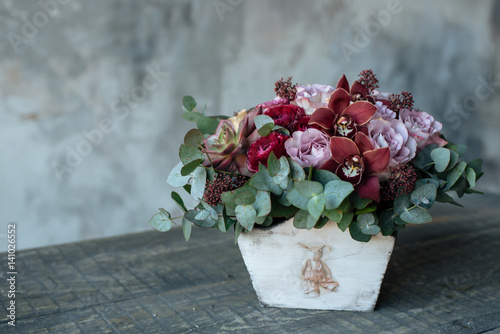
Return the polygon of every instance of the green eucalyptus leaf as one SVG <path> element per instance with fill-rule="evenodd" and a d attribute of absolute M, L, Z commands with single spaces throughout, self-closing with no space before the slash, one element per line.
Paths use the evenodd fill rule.
<path fill-rule="evenodd" d="M 236 217 L 238 221 L 246 230 L 251 231 L 256 221 L 257 215 L 256 210 L 250 205 L 237 205 L 235 209 L 236 215 Z"/>
<path fill-rule="evenodd" d="M 243 186 L 245 187 L 238 188 L 235 192 L 234 203 L 237 205 L 250 205 L 256 201 L 257 190 L 255 188 L 248 186 Z"/>
<path fill-rule="evenodd" d="M 204 210 L 196 209 L 194 210 L 189 210 L 185 213 L 184 218 L 189 221 L 200 227 L 212 227 L 216 225 L 218 221 L 217 219 L 212 219 L 212 216 L 210 211 L 208 210 Z M 206 216 L 206 218 L 202 219 L 198 219 L 197 217 L 201 218 Z"/>
<path fill-rule="evenodd" d="M 384 210 L 379 216 L 379 225 L 383 236 L 388 236 L 393 234 L 395 230 L 394 221 L 395 216 L 392 210 Z"/>
<path fill-rule="evenodd" d="M 343 216 L 342 212 L 339 211 L 335 209 L 331 209 L 333 210 L 324 210 L 324 215 L 330 220 L 334 222 L 339 223 L 341 220 Z"/>
<path fill-rule="evenodd" d="M 450 151 L 450 161 L 446 169 L 446 170 L 450 170 L 454 167 L 455 167 L 457 163 L 459 158 L 459 154 L 453 151 Z"/>
<path fill-rule="evenodd" d="M 430 178 L 425 178 L 417 180 L 415 184 L 415 188 L 418 188 L 425 184 L 434 184 L 436 187 L 437 189 L 440 185 L 440 184 L 438 180 Z"/>
<path fill-rule="evenodd" d="M 344 212 L 342 216 L 342 219 L 338 222 L 338 226 L 344 233 L 350 225 L 354 217 L 354 213 L 352 212 Z"/>
<path fill-rule="evenodd" d="M 257 130 L 258 134 L 262 137 L 265 137 L 269 135 L 272 131 L 274 126 L 273 124 L 267 124 Z"/>
<path fill-rule="evenodd" d="M 350 196 L 351 202 L 356 209 L 360 210 L 366 208 L 372 201 L 372 200 L 364 198 L 360 198 L 358 194 L 355 192 L 353 192 Z"/>
<path fill-rule="evenodd" d="M 299 210 L 296 214 L 294 218 L 294 226 L 299 229 L 308 229 L 308 230 L 312 229 L 315 225 L 318 219 L 316 219 L 309 214 L 308 211 L 303 210 Z"/>
<path fill-rule="evenodd" d="M 280 163 L 275 154 L 273 153 L 275 152 L 271 152 L 269 156 L 267 161 L 268 165 L 268 169 L 269 175 L 273 177 L 277 175 L 280 169 Z"/>
<path fill-rule="evenodd" d="M 196 122 L 202 116 L 204 116 L 201 113 L 192 111 L 188 111 L 190 112 L 185 112 L 182 114 L 182 118 L 186 119 L 187 121 Z"/>
<path fill-rule="evenodd" d="M 204 134 L 213 134 L 215 133 L 220 121 L 216 118 L 212 117 L 209 117 L 202 115 L 197 119 L 197 128 Z"/>
<path fill-rule="evenodd" d="M 319 194 L 321 195 L 314 196 L 310 198 L 307 205 L 309 214 L 317 220 L 319 219 L 325 207 L 326 202 L 326 198 L 324 194 Z"/>
<path fill-rule="evenodd" d="M 340 178 L 335 174 L 329 171 L 325 170 L 317 169 L 313 169 L 312 180 L 320 183 L 324 186 L 331 181 L 336 180 L 340 180 Z"/>
<path fill-rule="evenodd" d="M 305 174 L 304 169 L 296 162 L 292 159 L 288 159 L 291 171 L 291 176 L 294 181 L 301 181 L 305 180 L 306 175 Z"/>
<path fill-rule="evenodd" d="M 202 152 L 201 152 L 199 148 L 191 146 L 185 144 L 181 144 L 179 152 L 179 155 L 182 162 L 185 166 L 191 162 L 198 160 L 203 160 L 204 156 Z"/>
<path fill-rule="evenodd" d="M 271 128 L 274 127 L 274 121 L 270 116 L 266 115 L 259 115 L 254 117 L 254 122 L 257 129 L 260 129 L 266 125 L 272 125 Z"/>
<path fill-rule="evenodd" d="M 477 175 L 481 174 L 482 169 L 482 165 L 483 161 L 482 159 L 477 159 L 468 163 L 467 166 L 468 167 L 472 168 L 476 174 Z M 476 177 L 476 181 L 477 181 L 479 177 L 479 175 L 477 179 Z"/>
<path fill-rule="evenodd" d="M 237 204 L 235 202 L 235 194 L 231 191 L 227 191 L 221 194 L 221 200 L 226 206 L 234 209 L 235 208 Z"/>
<path fill-rule="evenodd" d="M 171 171 L 167 179 L 167 182 L 170 186 L 175 187 L 181 187 L 185 185 L 189 182 L 190 179 L 190 175 L 186 176 L 181 175 L 181 170 L 183 166 L 183 162 L 179 162 L 179 163 L 175 165 L 173 169 Z"/>
<path fill-rule="evenodd" d="M 440 147 L 442 148 L 437 148 L 435 149 L 430 153 L 431 157 L 435 164 L 434 166 L 437 172 L 443 172 L 447 168 L 450 161 L 450 150 L 446 148 Z"/>
<path fill-rule="evenodd" d="M 362 225 L 361 227 L 361 231 L 363 234 L 370 235 L 375 235 L 381 232 L 381 228 L 377 225 L 374 224 L 370 225 Z"/>
<path fill-rule="evenodd" d="M 203 160 L 195 160 L 185 165 L 181 168 L 180 174 L 183 176 L 187 176 L 194 172 L 200 165 L 201 164 Z"/>
<path fill-rule="evenodd" d="M 271 209 L 271 199 L 269 193 L 265 191 L 257 191 L 256 193 L 255 200 L 252 205 L 257 213 L 257 217 L 264 217 L 268 215 L 270 213 Z"/>
<path fill-rule="evenodd" d="M 400 216 L 401 219 L 407 223 L 418 224 L 428 223 L 432 221 L 432 217 L 426 209 L 417 206 L 410 209 L 405 210 Z"/>
<path fill-rule="evenodd" d="M 184 213 L 188 210 L 187 209 L 181 197 L 177 192 L 173 191 L 172 190 L 171 197 L 176 203 L 179 207 Z"/>
<path fill-rule="evenodd" d="M 184 237 L 187 243 L 188 240 L 189 241 L 191 233 L 192 227 L 192 223 L 184 218 L 182 220 L 182 228 Z"/>
<path fill-rule="evenodd" d="M 323 193 L 323 186 L 321 183 L 314 181 L 310 181 L 304 180 L 306 181 L 297 182 L 296 181 L 294 186 L 298 191 L 301 194 L 305 197 L 310 198 L 316 195 Z"/>
<path fill-rule="evenodd" d="M 463 207 L 463 206 L 455 201 L 454 200 L 453 198 L 444 191 L 442 189 L 438 189 L 436 199 L 437 202 L 445 203 L 449 203 L 458 206 Z"/>
<path fill-rule="evenodd" d="M 467 188 L 467 181 L 465 176 L 461 176 L 459 179 L 450 189 L 451 190 L 456 192 L 459 198 L 463 197 Z"/>
<path fill-rule="evenodd" d="M 435 184 L 431 183 L 427 183 L 415 189 L 412 193 L 410 198 L 412 203 L 426 208 L 430 208 L 435 200 L 437 193 L 437 188 Z"/>
<path fill-rule="evenodd" d="M 338 208 L 342 203 L 346 197 L 352 193 L 354 189 L 351 183 L 340 180 L 332 180 L 327 183 L 324 188 L 324 193 L 327 200 L 326 205 L 326 209 L 329 210 Z"/>
<path fill-rule="evenodd" d="M 349 231 L 352 238 L 357 241 L 364 242 L 369 242 L 373 236 L 365 234 L 362 232 L 360 224 L 356 222 L 354 222 L 349 225 Z"/>
<path fill-rule="evenodd" d="M 317 222 L 314 227 L 316 229 L 320 229 L 326 225 L 328 223 L 329 219 L 326 217 L 321 217 Z"/>
<path fill-rule="evenodd" d="M 412 204 L 409 195 L 399 195 L 394 201 L 394 211 L 395 215 L 399 216 L 400 215 L 408 209 Z"/>
<path fill-rule="evenodd" d="M 244 229 L 242 225 L 240 223 L 236 222 L 234 226 L 236 227 L 234 227 L 235 235 L 235 242 L 237 245 L 237 241 L 239 237 L 239 236 L 243 231 Z"/>
<path fill-rule="evenodd" d="M 251 178 L 247 183 L 248 185 L 253 187 L 259 190 L 268 191 L 276 195 L 280 195 L 283 193 L 283 189 L 273 181 L 273 178 L 269 174 L 268 170 L 264 167 L 265 168 L 259 168 L 259 171 L 251 177 Z"/>
<path fill-rule="evenodd" d="M 273 196 L 272 195 L 271 200 L 272 203 L 271 210 L 268 215 L 268 216 L 273 217 L 290 217 L 294 216 L 299 209 L 298 207 L 292 205 L 288 206 L 283 205 L 278 201 L 280 200 Z"/>
<path fill-rule="evenodd" d="M 376 211 L 377 210 L 377 206 L 375 205 L 370 205 L 365 208 L 360 210 L 356 210 L 356 215 L 359 215 Z"/>
<path fill-rule="evenodd" d="M 428 145 L 419 151 L 416 156 L 412 163 L 415 167 L 423 170 L 427 170 L 431 168 L 433 161 L 431 157 L 431 153 L 434 149 L 438 147 L 438 145 L 436 144 L 430 144 L 432 145 Z"/>
<path fill-rule="evenodd" d="M 302 195 L 295 187 L 288 193 L 287 197 L 288 201 L 294 206 L 302 210 L 308 210 L 308 205 L 309 198 Z"/>
<path fill-rule="evenodd" d="M 460 177 L 463 173 L 467 165 L 466 161 L 462 161 L 454 167 L 449 173 L 447 176 L 447 189 L 449 189 L 458 181 Z"/>
<path fill-rule="evenodd" d="M 467 181 L 470 187 L 473 188 L 475 187 L 476 179 L 476 174 L 473 168 L 467 167 L 466 170 L 466 175 Z"/>
<path fill-rule="evenodd" d="M 164 210 L 159 210 L 162 212 L 157 213 L 149 220 L 149 224 L 150 226 L 158 231 L 163 232 L 169 231 L 172 228 L 173 224 L 170 214 L 163 209 Z"/>
<path fill-rule="evenodd" d="M 199 167 L 194 171 L 193 178 L 191 185 L 191 194 L 192 198 L 196 199 L 200 199 L 203 198 L 204 190 L 205 190 L 206 180 L 207 176 L 206 169 L 201 167 Z"/>
<path fill-rule="evenodd" d="M 196 129 L 190 129 L 186 134 L 184 138 L 184 144 L 190 146 L 197 147 L 201 144 L 204 139 L 204 135 L 200 130 Z"/>
<path fill-rule="evenodd" d="M 465 193 L 468 194 L 484 194 L 484 192 L 478 191 L 474 189 L 468 188 L 466 190 L 465 188 Z"/>
<path fill-rule="evenodd" d="M 192 96 L 183 96 L 183 100 L 182 101 L 184 109 L 189 112 L 193 110 L 196 106 L 197 104 L 195 100 Z"/>

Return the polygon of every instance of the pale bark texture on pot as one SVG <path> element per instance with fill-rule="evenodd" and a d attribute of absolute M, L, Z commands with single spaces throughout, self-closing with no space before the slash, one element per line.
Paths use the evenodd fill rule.
<path fill-rule="evenodd" d="M 380 234 L 373 236 L 370 242 L 364 243 L 353 240 L 348 232 L 341 232 L 336 223 L 328 222 L 323 228 L 308 230 L 296 229 L 293 225 L 293 218 L 283 223 L 266 229 L 254 229 L 250 232 L 241 234 L 238 240 L 238 244 L 258 298 L 264 306 L 291 308 L 366 311 L 372 311 L 375 306 L 384 274 L 394 246 L 395 238 L 391 236 L 385 237 Z"/>

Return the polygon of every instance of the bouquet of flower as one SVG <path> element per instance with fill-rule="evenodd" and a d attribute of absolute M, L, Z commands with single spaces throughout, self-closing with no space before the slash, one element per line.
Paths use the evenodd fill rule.
<path fill-rule="evenodd" d="M 350 86 L 344 75 L 334 87 L 327 85 L 299 85 L 282 79 L 275 83 L 276 97 L 253 108 L 239 111 L 231 118 L 224 116 L 208 116 L 196 109 L 196 101 L 188 95 L 183 98 L 183 118 L 196 122 L 198 128 L 188 131 L 179 150 L 180 162 L 172 169 L 167 182 L 174 187 L 182 187 L 198 203 L 194 209 L 188 210 L 178 192 L 172 192 L 172 198 L 183 212 L 182 225 L 185 238 L 189 239 L 192 225 L 218 228 L 224 233 L 233 227 L 237 238 L 242 231 L 251 231 L 256 225 L 265 227 L 293 217 L 295 227 L 301 229 L 321 228 L 329 221 L 336 222 L 342 231 L 348 230 L 353 239 L 366 243 L 376 234 L 390 235 L 405 228 L 406 223 L 420 224 L 430 222 L 432 218 L 428 211 L 435 201 L 459 205 L 448 193 L 455 192 L 460 197 L 467 193 L 481 193 L 473 189 L 481 174 L 482 160 L 478 159 L 468 163 L 459 159 L 466 151 L 466 145 L 456 145 L 446 140 L 441 133 L 442 125 L 426 112 L 415 109 L 412 95 L 407 92 L 392 94 L 379 91 L 378 80 L 370 69 L 359 74 L 359 79 Z M 174 219 L 165 209 L 161 210 L 150 219 L 150 225 L 161 232 L 171 229 Z"/>

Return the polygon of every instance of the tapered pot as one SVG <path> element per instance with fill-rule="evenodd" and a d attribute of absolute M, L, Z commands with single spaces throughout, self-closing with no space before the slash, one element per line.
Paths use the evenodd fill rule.
<path fill-rule="evenodd" d="M 328 222 L 323 228 L 310 230 L 296 229 L 293 225 L 293 218 L 283 223 L 267 228 L 255 228 L 251 231 L 240 235 L 238 243 L 243 258 L 251 278 L 253 286 L 262 305 L 271 307 L 336 310 L 374 311 L 380 288 L 395 242 L 395 237 L 389 236 L 375 235 L 367 244 L 353 240 L 348 232 L 342 232 L 334 222 Z"/>

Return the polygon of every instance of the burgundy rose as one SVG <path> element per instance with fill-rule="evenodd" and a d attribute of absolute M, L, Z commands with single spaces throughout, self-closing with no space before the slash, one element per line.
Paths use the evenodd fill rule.
<path fill-rule="evenodd" d="M 292 132 L 296 131 L 296 128 L 299 120 L 304 116 L 305 116 L 305 112 L 303 108 L 293 105 L 278 105 L 278 106 L 267 108 L 262 114 L 269 116 L 274 120 L 275 124 L 285 128 Z"/>
<path fill-rule="evenodd" d="M 271 132 L 268 136 L 260 138 L 251 145 L 248 150 L 248 155 L 247 166 L 249 171 L 254 173 L 258 171 L 259 163 L 261 163 L 267 167 L 267 161 L 269 156 L 272 151 L 275 155 L 278 159 L 279 158 L 286 155 L 285 145 L 286 140 L 291 137 L 278 132 Z"/>

